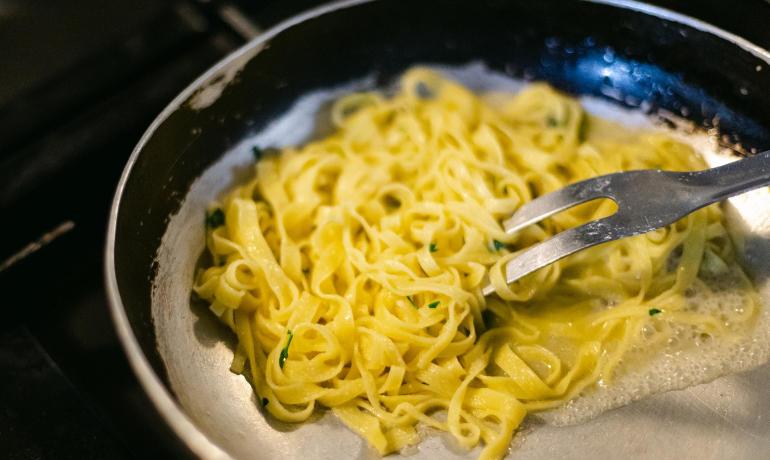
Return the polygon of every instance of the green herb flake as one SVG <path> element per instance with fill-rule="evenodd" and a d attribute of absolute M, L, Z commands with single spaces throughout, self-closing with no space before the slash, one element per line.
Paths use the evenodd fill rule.
<path fill-rule="evenodd" d="M 293 338 L 293 334 L 291 330 L 288 330 L 287 333 L 288 338 L 286 344 L 280 353 L 279 358 L 279 365 L 282 370 L 288 357 L 289 347 L 291 343 Z"/>
<path fill-rule="evenodd" d="M 652 308 L 650 309 L 649 310 L 649 315 L 652 316 L 653 316 L 662 312 L 663 311 L 657 308 Z"/>
<path fill-rule="evenodd" d="M 264 396 L 261 400 L 261 403 L 263 407 L 266 407 L 269 403 L 269 402 L 268 398 L 264 398 Z"/>
<path fill-rule="evenodd" d="M 546 121 L 546 125 L 549 127 L 556 127 L 561 125 L 561 124 L 557 118 L 553 116 L 548 116 L 545 121 Z"/>
<path fill-rule="evenodd" d="M 494 239 L 493 242 L 493 244 L 495 251 L 499 251 L 499 250 L 504 248 L 505 246 L 506 245 L 498 240 Z"/>
<path fill-rule="evenodd" d="M 587 116 L 583 115 L 580 121 L 578 131 L 578 141 L 581 143 L 585 142 L 587 138 L 589 129 L 589 120 Z M 654 169 L 658 169 L 657 167 Z"/>
<path fill-rule="evenodd" d="M 396 198 L 392 196 L 388 195 L 387 194 L 384 198 L 384 202 L 386 207 L 390 209 L 396 209 L 400 207 L 401 206 L 401 202 Z"/>
<path fill-rule="evenodd" d="M 422 99 L 432 99 L 435 95 L 433 89 L 426 83 L 420 80 L 415 87 L 416 91 L 418 97 Z"/>
<path fill-rule="evenodd" d="M 412 297 L 410 296 L 406 296 L 406 297 L 413 307 L 417 308 L 417 306 Z"/>
<path fill-rule="evenodd" d="M 432 253 L 434 253 L 438 251 L 438 248 L 436 244 L 434 243 L 430 243 L 429 247 L 429 251 Z"/>
<path fill-rule="evenodd" d="M 253 156 L 257 160 L 258 160 L 262 157 L 264 152 L 263 151 L 259 146 L 255 145 L 251 148 Z"/>
<path fill-rule="evenodd" d="M 225 221 L 225 215 L 223 211 L 219 208 L 206 215 L 206 225 L 210 228 L 215 228 L 219 227 L 223 225 Z"/>
<path fill-rule="evenodd" d="M 429 308 L 434 309 L 440 304 L 440 301 L 435 301 L 428 304 L 428 306 Z"/>

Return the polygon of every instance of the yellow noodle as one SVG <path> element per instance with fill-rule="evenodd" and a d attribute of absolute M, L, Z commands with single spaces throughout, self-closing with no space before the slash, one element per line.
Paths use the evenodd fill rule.
<path fill-rule="evenodd" d="M 404 74 L 399 91 L 390 98 L 378 93 L 353 94 L 338 100 L 331 113 L 337 130 L 329 137 L 258 160 L 254 180 L 229 192 L 220 204 L 225 224 L 209 230 L 207 243 L 212 263 L 197 276 L 195 291 L 239 337 L 232 371 L 248 373 L 259 399 L 274 418 L 294 422 L 308 419 L 317 404 L 332 408 L 340 419 L 384 455 L 418 442 L 417 423 L 450 432 L 465 449 L 483 443 L 482 459 L 502 458 L 525 413 L 559 406 L 601 381 L 609 383 L 629 350 L 663 344 L 684 327 L 716 337 L 732 333 L 756 318 L 757 303 L 749 282 L 735 262 L 718 206 L 703 209 L 666 228 L 578 253 L 507 287 L 501 267 L 521 249 L 561 231 L 613 212 L 613 204 L 606 201 L 582 205 L 514 235 L 505 235 L 500 222 L 534 197 L 588 177 L 628 169 L 656 168 L 686 170 L 704 167 L 691 148 L 658 133 L 618 134 L 609 123 L 588 117 L 576 100 L 536 83 L 517 94 L 480 97 L 426 69 L 416 68 Z M 741 310 L 728 319 L 705 315 L 688 308 L 687 289 L 708 289 L 699 274 L 702 263 L 712 271 L 732 272 L 747 296 Z M 489 276 L 500 297 L 483 298 L 479 290 Z"/>

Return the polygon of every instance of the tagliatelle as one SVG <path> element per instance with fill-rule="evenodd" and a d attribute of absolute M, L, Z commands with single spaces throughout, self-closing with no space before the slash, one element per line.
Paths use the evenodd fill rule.
<path fill-rule="evenodd" d="M 718 206 L 707 207 L 664 229 L 579 252 L 509 286 L 504 283 L 502 266 L 520 250 L 563 230 L 614 212 L 614 204 L 607 200 L 584 204 L 510 236 L 500 226 L 524 202 L 578 180 L 622 170 L 653 168 L 688 170 L 704 167 L 691 148 L 662 134 L 629 133 L 585 114 L 579 103 L 544 84 L 532 84 L 520 93 L 479 96 L 429 70 L 418 68 L 407 72 L 393 98 L 375 92 L 349 95 L 336 102 L 331 113 L 337 130 L 329 137 L 258 159 L 255 179 L 227 194 L 220 204 L 225 223 L 208 231 L 209 266 L 199 273 L 194 290 L 239 337 L 232 371 L 247 372 L 259 398 L 273 417 L 294 423 L 308 419 L 317 404 L 328 407 L 383 455 L 418 442 L 417 424 L 449 432 L 466 449 L 484 443 L 481 459 L 504 457 L 512 436 L 527 413 L 559 406 L 621 372 L 621 362 L 635 350 L 654 351 L 680 337 L 725 337 L 750 325 L 758 309 L 754 290 L 736 263 Z M 742 294 L 740 305 L 716 315 L 701 311 L 688 300 L 694 291 L 709 292 L 714 279 L 728 279 Z M 489 278 L 500 296 L 483 297 L 479 290 Z"/>

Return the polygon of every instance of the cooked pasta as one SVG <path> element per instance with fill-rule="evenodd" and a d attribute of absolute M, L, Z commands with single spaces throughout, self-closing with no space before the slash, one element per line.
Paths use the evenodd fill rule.
<path fill-rule="evenodd" d="M 255 178 L 231 191 L 209 210 L 207 244 L 210 260 L 197 276 L 194 290 L 239 339 L 231 370 L 247 375 L 266 411 L 278 419 L 295 423 L 308 419 L 318 404 L 328 408 L 383 455 L 419 442 L 418 424 L 447 432 L 465 449 L 482 444 L 481 459 L 502 458 L 525 414 L 556 407 L 600 385 L 609 385 L 635 352 L 654 353 L 676 341 L 683 347 L 708 338 L 726 339 L 751 326 L 758 310 L 757 295 L 735 259 L 719 206 L 705 208 L 664 229 L 579 252 L 508 286 L 503 279 L 503 265 L 520 250 L 571 227 L 612 213 L 615 205 L 610 200 L 591 201 L 510 236 L 500 224 L 526 201 L 579 180 L 620 170 L 655 168 L 687 171 L 705 166 L 691 148 L 660 133 L 633 133 L 587 115 L 577 101 L 543 84 L 532 84 L 518 94 L 477 95 L 427 69 L 415 68 L 404 74 L 398 91 L 390 97 L 377 92 L 351 94 L 337 101 L 332 108 L 333 134 L 304 146 L 265 153 L 257 160 Z M 710 292 L 727 280 L 740 294 L 730 308 L 705 312 L 692 302 L 693 292 Z M 498 294 L 484 298 L 480 289 L 490 279 Z"/>

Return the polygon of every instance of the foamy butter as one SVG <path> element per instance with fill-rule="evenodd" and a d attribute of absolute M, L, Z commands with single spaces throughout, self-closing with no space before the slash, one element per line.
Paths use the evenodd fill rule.
<path fill-rule="evenodd" d="M 751 273 L 755 287 L 759 292 L 755 321 L 742 321 L 753 294 L 739 288 L 741 273 L 733 268 L 716 274 L 703 276 L 705 282 L 688 289 L 688 311 L 709 316 L 724 324 L 727 332 L 721 336 L 711 336 L 689 328 L 668 324 L 675 331 L 662 345 L 647 347 L 645 338 L 623 358 L 610 383 L 600 382 L 563 406 L 540 414 L 545 421 L 557 425 L 581 424 L 605 411 L 657 393 L 684 388 L 711 381 L 723 375 L 747 370 L 760 366 L 770 359 L 770 287 L 767 278 L 770 261 L 770 193 L 767 187 L 731 199 L 724 205 L 727 224 L 743 266 Z M 692 129 L 690 122 L 667 115 L 666 120 L 675 122 L 676 130 L 637 111 L 627 110 L 603 100 L 582 96 L 581 103 L 590 114 L 621 123 L 624 127 L 660 131 L 695 148 L 710 167 L 717 167 L 738 159 L 729 150 L 720 148 L 715 137 Z M 646 326 L 646 331 L 652 340 L 656 332 Z M 665 314 L 655 319 L 665 323 Z"/>
<path fill-rule="evenodd" d="M 752 369 L 768 361 L 770 357 L 770 287 L 765 277 L 770 273 L 770 195 L 765 187 L 732 199 L 725 207 L 728 225 L 744 265 L 754 276 L 754 283 L 760 294 L 755 321 L 743 322 L 734 319 L 744 315 L 752 294 L 738 289 L 740 273 L 733 269 L 708 278 L 708 282 L 692 287 L 688 293 L 688 310 L 716 318 L 726 326 L 727 334 L 723 336 L 710 336 L 696 330 L 670 324 L 673 331 L 662 344 L 649 347 L 644 339 L 626 355 L 609 384 L 601 381 L 564 406 L 538 414 L 544 421 L 557 425 L 565 425 L 583 422 L 604 412 L 650 395 L 704 383 L 726 374 Z M 729 151 L 720 149 L 715 138 L 702 131 L 693 130 L 689 121 L 667 114 L 666 119 L 680 129 L 671 129 L 668 124 L 661 123 L 637 110 L 626 109 L 602 99 L 583 95 L 579 100 L 589 114 L 618 123 L 628 129 L 663 131 L 668 135 L 695 148 L 709 166 L 714 167 L 736 160 Z M 462 67 L 430 66 L 436 70 L 476 92 L 517 92 L 527 84 L 490 70 L 480 63 Z M 647 333 L 653 341 L 655 333 L 648 325 Z M 745 243 L 747 235 L 754 244 L 747 247 Z M 666 322 L 663 315 L 655 320 Z"/>
<path fill-rule="evenodd" d="M 668 324 L 671 330 L 663 343 L 649 347 L 646 338 L 654 341 L 657 332 L 652 325 L 646 326 L 639 344 L 626 355 L 609 383 L 602 381 L 562 407 L 538 414 L 547 422 L 557 425 L 565 425 L 583 422 L 605 411 L 654 394 L 687 387 L 710 381 L 722 375 L 751 369 L 765 363 L 770 357 L 770 311 L 768 304 L 770 289 L 767 282 L 770 229 L 770 193 L 764 188 L 731 199 L 725 207 L 731 235 L 747 269 L 753 274 L 754 282 L 760 294 L 755 321 L 742 321 L 752 300 L 752 293 L 738 288 L 740 273 L 734 269 L 729 269 L 688 290 L 688 311 L 713 317 L 725 325 L 727 332 L 724 336 L 711 336 L 690 328 Z M 583 96 L 580 102 L 589 113 L 631 129 L 664 131 L 670 136 L 694 147 L 711 167 L 720 166 L 736 159 L 729 151 L 720 150 L 714 137 L 700 131 L 694 131 L 686 120 L 674 120 L 680 129 L 672 129 L 637 111 L 624 109 L 600 99 Z M 446 75 L 463 83 L 475 91 L 516 91 L 523 86 L 521 82 L 512 81 L 479 65 L 474 65 L 462 68 L 435 67 Z M 665 323 L 665 314 L 655 320 Z M 673 121 L 669 114 L 666 120 Z"/>
<path fill-rule="evenodd" d="M 158 274 L 153 285 L 152 310 L 160 354 L 166 366 L 169 380 L 187 414 L 208 437 L 235 457 L 249 457 L 256 452 L 301 458 L 329 457 L 361 449 L 358 458 L 373 457 L 363 441 L 327 415 L 318 423 L 305 424 L 290 432 L 277 430 L 260 414 L 250 385 L 241 377 L 228 372 L 232 352 L 218 336 L 207 347 L 200 347 L 201 337 L 216 336 L 190 308 L 189 300 L 195 263 L 204 246 L 204 230 L 200 223 L 201 213 L 212 199 L 242 180 L 244 173 L 253 167 L 251 145 L 274 146 L 299 145 L 319 135 L 319 115 L 330 101 L 348 92 L 372 88 L 376 81 L 372 76 L 327 90 L 314 92 L 298 100 L 290 110 L 228 152 L 193 184 L 177 214 L 171 217 L 158 254 Z M 732 330 L 730 338 L 706 337 L 685 328 L 675 330 L 664 343 L 651 347 L 640 346 L 628 353 L 611 383 L 600 382 L 563 407 L 535 415 L 555 425 L 566 425 L 585 421 L 605 411 L 654 394 L 699 384 L 729 373 L 751 369 L 767 361 L 770 356 L 770 206 L 770 194 L 766 188 L 735 197 L 724 206 L 727 222 L 744 265 L 752 275 L 761 300 L 754 324 L 744 330 Z M 712 167 L 734 159 L 718 149 L 716 141 L 704 133 L 671 129 L 637 111 L 627 110 L 604 100 L 584 96 L 580 101 L 589 113 L 634 128 L 660 130 L 695 147 Z M 733 289 L 736 273 L 730 270 L 688 293 L 688 305 L 693 311 L 707 313 L 727 323 L 745 307 L 746 295 Z M 430 66 L 478 93 L 494 91 L 516 92 L 527 84 L 490 70 L 480 63 L 460 67 Z M 566 441 L 573 456 L 582 451 L 596 453 L 596 444 L 570 444 L 568 439 L 579 440 L 582 427 L 573 427 L 574 433 L 543 427 L 533 430 L 514 456 L 521 459 L 538 455 L 528 449 L 549 449 L 554 456 L 559 454 L 552 440 Z M 480 447 L 471 452 L 455 452 L 442 436 L 427 436 L 409 458 L 476 458 Z M 597 458 L 613 458 L 621 453 L 614 449 L 611 456 L 599 454 Z M 647 329 L 643 332 L 652 338 L 656 331 Z M 333 435 L 335 443 L 325 442 Z M 666 321 L 661 315 L 655 321 Z"/>

